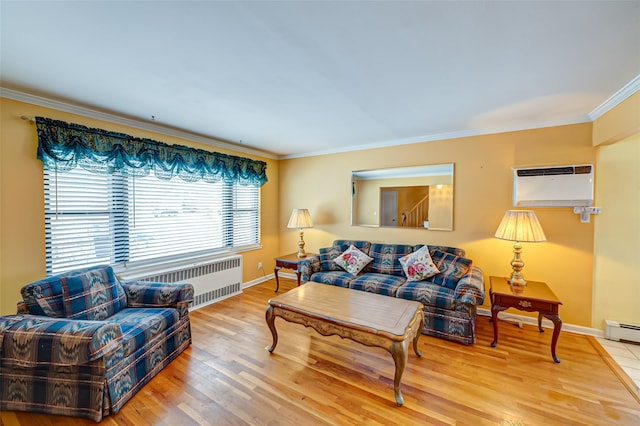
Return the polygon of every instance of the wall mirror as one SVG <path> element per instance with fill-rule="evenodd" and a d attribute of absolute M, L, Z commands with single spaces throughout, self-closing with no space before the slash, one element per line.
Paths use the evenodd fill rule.
<path fill-rule="evenodd" d="M 410 167 L 353 171 L 351 176 L 352 192 L 351 224 L 358 226 L 385 227 L 401 227 L 453 231 L 453 197 L 454 167 L 453 163 Z"/>

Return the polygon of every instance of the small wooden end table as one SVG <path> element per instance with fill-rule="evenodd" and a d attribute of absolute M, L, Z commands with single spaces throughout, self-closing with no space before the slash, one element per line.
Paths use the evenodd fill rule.
<path fill-rule="evenodd" d="M 274 258 L 275 262 L 274 274 L 276 281 L 276 287 L 275 292 L 277 293 L 279 290 L 279 281 L 278 272 L 281 268 L 294 270 L 297 276 L 297 285 L 300 286 L 300 280 L 301 272 L 298 265 L 300 261 L 305 259 L 316 255 L 312 253 L 308 253 L 304 258 L 299 258 L 296 253 L 292 253 Z"/>
<path fill-rule="evenodd" d="M 368 346 L 384 348 L 390 353 L 395 363 L 394 392 L 396 404 L 400 407 L 404 402 L 400 386 L 408 358 L 409 346 L 412 342 L 414 352 L 419 358 L 422 354 L 418 349 L 418 341 L 424 322 L 423 305 L 419 302 L 324 284 L 310 282 L 270 299 L 266 312 L 266 321 L 274 340 L 268 351 L 273 354 L 278 341 L 278 337 L 275 325 L 275 318 L 279 317 L 289 322 L 297 323 L 312 328 L 323 336 L 336 335 Z"/>
<path fill-rule="evenodd" d="M 491 346 L 494 347 L 498 344 L 498 312 L 511 308 L 532 312 L 538 312 L 538 327 L 540 332 L 543 333 L 542 322 L 542 317 L 547 318 L 553 322 L 554 327 L 551 345 L 551 351 L 552 357 L 555 363 L 561 363 L 556 354 L 556 346 L 562 324 L 561 320 L 558 313 L 559 307 L 562 303 L 555 295 L 546 283 L 542 282 L 528 281 L 526 287 L 518 287 L 510 285 L 507 278 L 490 276 L 490 290 L 491 308 L 494 336 Z"/>

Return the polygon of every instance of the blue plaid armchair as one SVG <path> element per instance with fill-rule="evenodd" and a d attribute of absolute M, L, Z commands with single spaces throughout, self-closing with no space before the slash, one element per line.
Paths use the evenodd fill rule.
<path fill-rule="evenodd" d="M 23 300 L 18 303 L 18 314 L 0 317 L 0 409 L 37 412 L 83 417 L 99 421 L 106 415 L 117 412 L 137 391 L 191 344 L 191 335 L 188 306 L 193 299 L 193 286 L 189 284 L 154 283 L 139 281 L 119 281 L 110 266 L 96 266 L 53 276 L 24 286 L 21 290 Z"/>

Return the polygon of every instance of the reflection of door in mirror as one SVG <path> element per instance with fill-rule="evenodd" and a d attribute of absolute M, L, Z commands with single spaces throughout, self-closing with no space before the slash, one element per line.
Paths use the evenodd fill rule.
<path fill-rule="evenodd" d="M 352 225 L 369 226 L 388 226 L 437 230 L 453 230 L 453 202 L 454 164 L 440 164 L 435 165 L 386 169 L 352 171 L 351 190 L 352 205 L 351 210 Z M 382 201 L 384 191 L 394 191 L 396 195 L 396 202 Z M 395 213 L 387 212 L 384 204 L 395 204 Z"/>
<path fill-rule="evenodd" d="M 397 191 L 381 189 L 380 200 L 381 198 L 380 217 L 381 221 L 380 226 L 397 226 L 398 204 L 398 195 Z"/>

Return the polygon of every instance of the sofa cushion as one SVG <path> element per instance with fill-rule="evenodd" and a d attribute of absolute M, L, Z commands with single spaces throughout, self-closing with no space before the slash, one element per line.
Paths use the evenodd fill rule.
<path fill-rule="evenodd" d="M 156 337 L 172 327 L 176 323 L 179 321 L 179 315 L 177 310 L 173 308 L 128 308 L 120 311 L 107 319 L 105 322 L 119 325 L 122 331 L 124 357 L 132 354 Z"/>
<path fill-rule="evenodd" d="M 399 288 L 396 294 L 396 297 L 410 300 L 420 301 L 423 305 L 446 309 L 453 309 L 455 306 L 455 292 L 449 288 L 427 281 L 416 281 L 414 282 L 409 282 Z"/>
<path fill-rule="evenodd" d="M 364 272 L 369 272 L 393 275 L 404 277 L 404 272 L 399 259 L 413 251 L 413 247 L 409 245 L 391 244 L 372 244 L 369 250 L 369 256 L 373 258 L 373 260 Z"/>
<path fill-rule="evenodd" d="M 458 282 L 469 270 L 472 264 L 471 260 L 449 253 L 443 252 L 439 250 L 435 250 L 431 255 L 432 259 L 436 266 L 441 272 L 431 278 L 431 281 L 435 283 L 453 290 L 456 286 Z"/>
<path fill-rule="evenodd" d="M 345 251 L 336 246 L 331 246 L 333 247 L 319 248 L 320 270 L 323 271 L 343 271 L 343 269 L 332 260 L 336 258 L 341 255 Z"/>
<path fill-rule="evenodd" d="M 440 272 L 433 262 L 429 254 L 428 248 L 426 245 L 417 250 L 399 259 L 408 282 L 415 281 L 422 281 Z"/>
<path fill-rule="evenodd" d="M 372 273 L 366 273 L 361 276 L 356 278 L 349 283 L 349 288 L 389 296 L 395 296 L 397 291 L 402 285 L 406 283 L 406 279 L 403 277 L 388 274 Z"/>
<path fill-rule="evenodd" d="M 332 260 L 334 263 L 353 275 L 357 275 L 366 265 L 370 263 L 373 259 L 352 245 L 343 253 Z"/>
<path fill-rule="evenodd" d="M 348 288 L 350 283 L 355 277 L 355 276 L 343 270 L 339 271 L 323 271 L 315 273 L 310 277 L 310 281 L 342 287 Z"/>
<path fill-rule="evenodd" d="M 121 296 L 125 294 L 111 267 L 96 269 L 73 275 L 60 278 L 66 317 L 85 320 L 103 320 L 120 311 L 121 307 Z"/>
<path fill-rule="evenodd" d="M 428 246 L 429 251 L 431 256 L 435 250 L 441 251 L 454 254 L 454 255 L 464 257 L 466 254 L 465 250 L 460 248 L 447 246 L 429 245 Z M 424 244 L 414 245 L 414 251 L 418 250 L 424 246 Z"/>
<path fill-rule="evenodd" d="M 363 252 L 368 254 L 371 244 L 369 241 L 357 240 L 333 240 L 332 246 L 339 248 L 341 253 L 343 252 L 352 245 L 354 246 Z"/>

